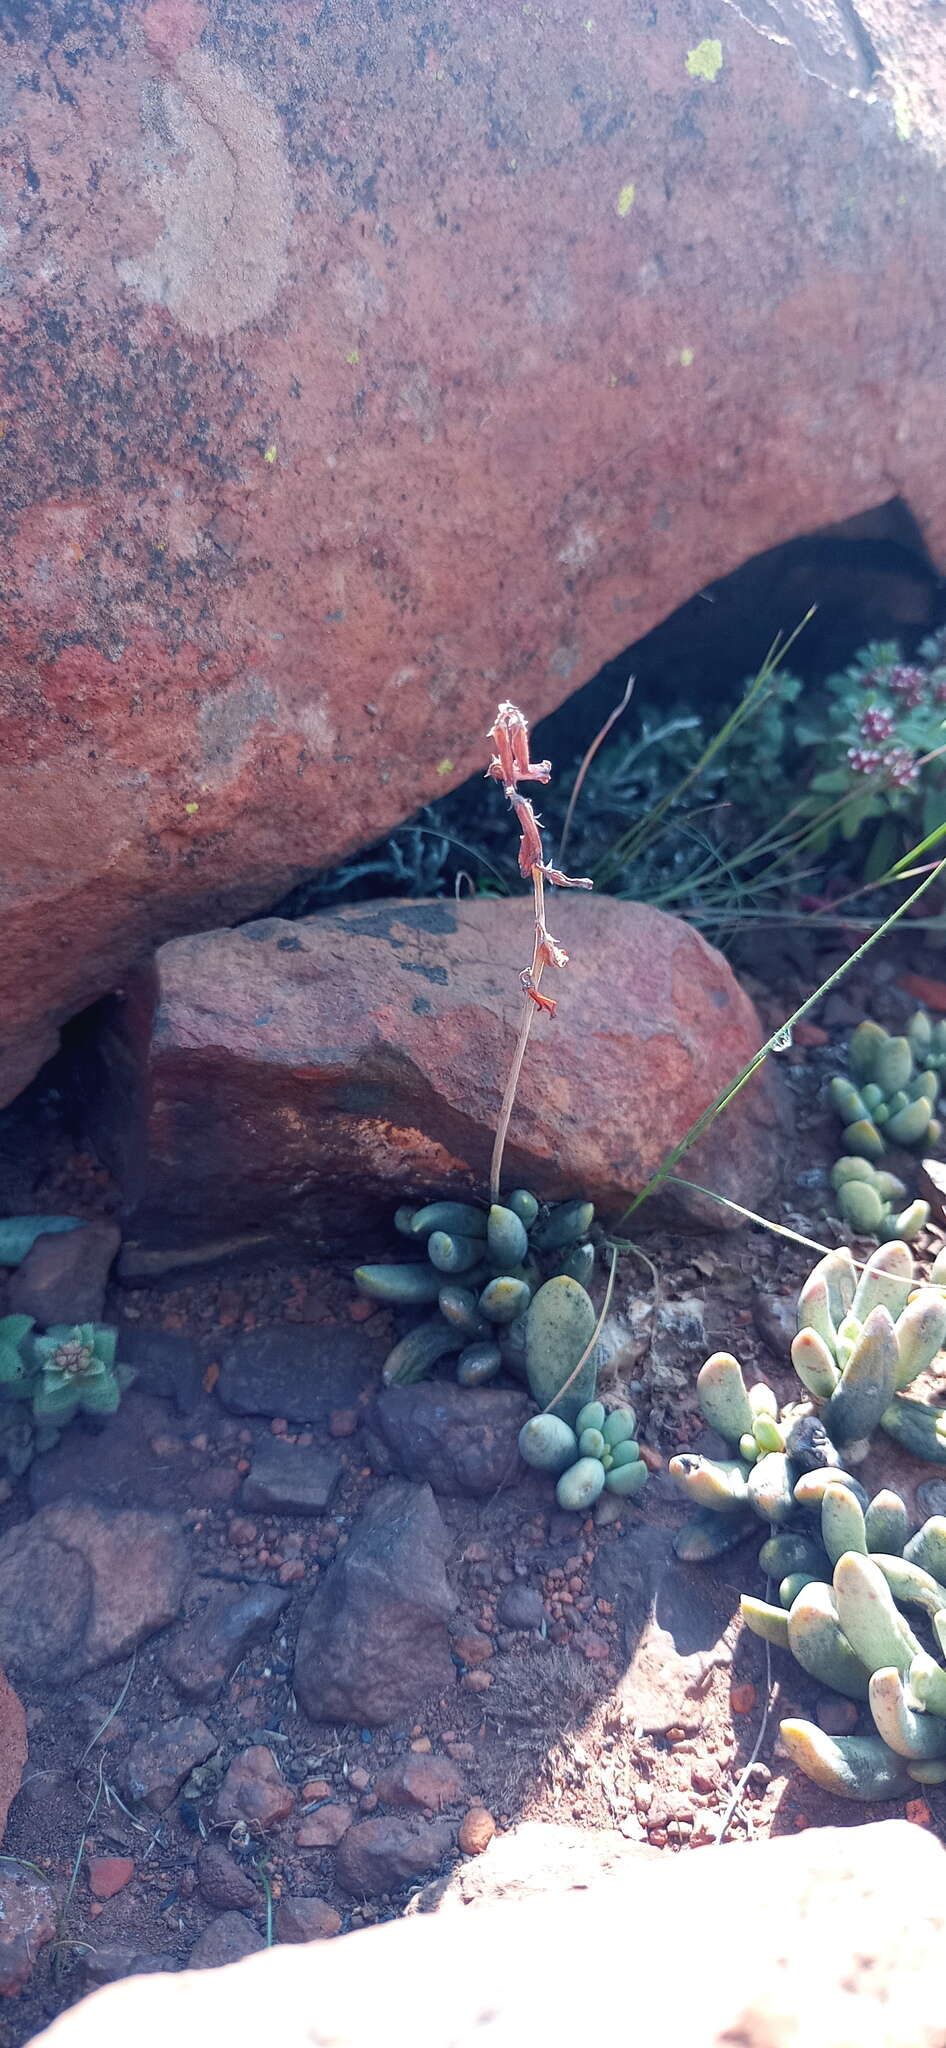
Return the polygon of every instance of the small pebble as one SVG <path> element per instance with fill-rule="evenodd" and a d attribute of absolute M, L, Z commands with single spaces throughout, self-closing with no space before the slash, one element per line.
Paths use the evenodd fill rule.
<path fill-rule="evenodd" d="M 329 1418 L 328 1432 L 331 1437 L 337 1439 L 348 1438 L 355 1434 L 358 1427 L 359 1419 L 357 1410 L 350 1408 L 333 1410 Z"/>
<path fill-rule="evenodd" d="M 129 1883 L 134 1875 L 134 1861 L 129 1858 L 110 1856 L 96 1856 L 89 1859 L 88 1868 L 88 1883 L 94 1898 L 101 1901 L 111 1899 Z"/>
<path fill-rule="evenodd" d="M 756 1687 L 750 1683 L 732 1686 L 730 1693 L 730 1704 L 732 1712 L 739 1715 L 747 1715 L 752 1712 L 756 1704 L 757 1696 Z"/>
<path fill-rule="evenodd" d="M 496 1831 L 496 1824 L 494 1818 L 484 1807 L 470 1809 L 461 1824 L 458 1836 L 458 1845 L 463 1854 L 471 1856 L 481 1854 L 488 1846 Z"/>

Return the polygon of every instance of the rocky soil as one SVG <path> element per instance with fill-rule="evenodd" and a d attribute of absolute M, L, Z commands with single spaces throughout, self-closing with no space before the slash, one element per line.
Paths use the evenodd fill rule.
<path fill-rule="evenodd" d="M 103 1308 L 138 1379 L 104 1428 L 74 1424 L 0 1504 L 0 1747 L 10 1805 L 0 1872 L 0 2043 L 17 2048 L 90 1987 L 137 1972 L 215 1965 L 273 1942 L 303 1942 L 394 1917 L 523 1819 L 568 1822 L 671 1857 L 710 1843 L 861 1821 L 900 1809 L 840 1808 L 791 1771 L 774 1749 L 777 1718 L 798 1711 L 834 1727 L 850 1710 L 737 1626 L 738 1592 L 761 1587 L 752 1543 L 710 1568 L 681 1567 L 670 1548 L 682 1512 L 664 1471 L 668 1453 L 704 1433 L 691 1394 L 702 1356 L 724 1342 L 787 1393 L 788 1303 L 812 1258 L 792 1242 L 752 1228 L 739 1234 L 649 1232 L 624 1262 L 612 1320 L 612 1376 L 640 1407 L 653 1475 L 640 1509 L 608 1498 L 586 1521 L 556 1509 L 549 1482 L 517 1465 L 513 1444 L 525 1397 L 513 1385 L 463 1393 L 443 1380 L 379 1398 L 379 1367 L 393 1334 L 390 1313 L 356 1298 L 345 1268 L 291 1258 L 109 1285 Z M 795 1117 L 775 1217 L 792 1229 L 823 1237 L 822 1188 L 833 1133 L 820 1096 L 843 1034 L 865 1009 L 891 1021 L 912 1006 L 894 955 L 832 999 L 782 1063 Z M 71 1209 L 98 1223 L 115 1205 L 107 1175 L 88 1153 L 72 1152 L 49 1094 L 7 1114 L 0 1168 L 2 1208 Z M 938 1830 L 940 1792 L 909 1804 L 908 1817 Z M 894 1483 L 940 1485 L 905 1460 Z M 48 1258 L 36 1286 L 69 1285 Z M 773 1022 L 790 1005 L 760 997 Z"/>

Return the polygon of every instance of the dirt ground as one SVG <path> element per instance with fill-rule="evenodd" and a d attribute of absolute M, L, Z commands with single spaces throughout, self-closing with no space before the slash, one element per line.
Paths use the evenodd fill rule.
<path fill-rule="evenodd" d="M 794 1293 L 817 1254 L 751 1225 L 733 1233 L 641 1233 L 641 1253 L 624 1259 L 615 1304 L 620 1381 L 638 1408 L 654 1471 L 641 1503 L 582 1520 L 557 1511 L 550 1482 L 515 1465 L 493 1499 L 438 1498 L 453 1546 L 448 1571 L 459 1600 L 453 1642 L 456 1685 L 415 1722 L 382 1730 L 311 1723 L 291 1692 L 294 1636 L 313 1581 L 342 1549 L 360 1508 L 384 1479 L 363 1412 L 334 1415 L 329 1429 L 345 1470 L 328 1514 L 275 1516 L 242 1509 L 237 1496 L 254 1447 L 268 1434 L 305 1440 L 310 1432 L 283 1417 L 227 1413 L 215 1392 L 223 1348 L 235 1333 L 302 1324 L 330 1374 L 337 1333 L 357 1327 L 380 1364 L 392 1334 L 390 1315 L 359 1300 L 344 1269 L 272 1263 L 110 1289 L 106 1312 L 139 1364 L 139 1380 L 104 1431 L 76 1425 L 0 1505 L 0 1535 L 46 1501 L 80 1488 L 112 1504 L 170 1509 L 186 1532 L 196 1573 L 225 1584 L 272 1583 L 290 1595 L 270 1640 L 249 1649 L 216 1697 L 191 1708 L 179 1699 L 162 1661 L 162 1636 L 63 1692 L 19 1685 L 29 1718 L 30 1760 L 6 1830 L 0 1876 L 18 1859 L 50 1881 L 60 1921 L 24 1992 L 0 2005 L 0 2045 L 18 2048 L 89 1987 L 131 1967 L 182 1967 L 219 1911 L 198 1884 L 197 1855 L 206 1841 L 224 1842 L 255 1887 L 244 1916 L 264 1941 L 283 1897 L 323 1899 L 347 1928 L 402 1912 L 415 1885 L 357 1900 L 337 1884 L 334 1847 L 299 1847 L 300 1822 L 331 1804 L 375 1814 L 379 1776 L 407 1755 L 450 1757 L 464 1782 L 448 1820 L 482 1805 L 502 1831 L 524 1818 L 576 1821 L 589 1830 L 612 1828 L 673 1855 L 715 1842 L 889 1816 L 899 1807 L 850 1807 L 826 1798 L 776 1754 L 777 1721 L 785 1714 L 831 1713 L 831 1701 L 790 1661 L 738 1627 L 739 1591 L 764 1591 L 755 1540 L 708 1567 L 669 1563 L 669 1537 L 684 1515 L 664 1468 L 674 1449 L 706 1440 L 691 1394 L 700 1344 L 675 1349 L 675 1307 L 698 1303 L 706 1352 L 724 1345 L 786 1397 L 795 1385 L 784 1343 L 773 1349 L 775 1303 Z M 774 1221 L 828 1244 L 836 1239 L 821 1209 L 835 1132 L 822 1093 L 846 1033 L 865 1011 L 893 1023 L 916 1006 L 898 980 L 915 949 L 892 946 L 818 1012 L 824 1042 L 798 1044 L 781 1058 L 795 1121 Z M 94 1160 L 73 1148 L 57 1098 L 46 1089 L 6 1114 L 0 1133 L 0 1210 L 60 1208 L 88 1216 L 112 1209 L 116 1195 Z M 191 1711 L 207 1722 L 217 1752 L 162 1814 L 134 1808 L 120 1791 L 129 1744 L 163 1720 Z M 216 1822 L 214 1801 L 224 1766 L 250 1744 L 268 1745 L 295 1797 L 289 1817 L 264 1831 Z M 93 1857 L 130 1858 L 134 1874 L 111 1899 L 95 1899 L 89 1882 Z M 931 1474 L 888 1449 L 865 1478 L 912 1489 Z M 541 1597 L 541 1620 L 518 1630 L 501 1619 L 508 1588 L 528 1588 Z M 778 994 L 752 985 L 764 1019 L 774 1025 L 804 990 L 789 971 Z M 920 1788 L 909 1817 L 943 1832 L 943 1791 Z M 156 1336 L 181 1338 L 186 1371 L 173 1387 Z M 931 1228 L 918 1251 L 934 1256 L 943 1234 Z M 685 1705 L 672 1720 L 662 1694 Z"/>

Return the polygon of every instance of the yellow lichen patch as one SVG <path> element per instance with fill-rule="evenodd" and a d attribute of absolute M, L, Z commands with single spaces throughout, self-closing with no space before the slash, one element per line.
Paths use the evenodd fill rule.
<path fill-rule="evenodd" d="M 453 772 L 455 764 L 452 759 L 448 757 L 444 757 L 437 765 L 436 770 L 438 776 L 446 776 Z"/>
<path fill-rule="evenodd" d="M 183 807 L 186 815 L 191 816 L 198 812 L 199 806 L 197 801 L 186 803 Z"/>
<path fill-rule="evenodd" d="M 345 359 L 348 364 L 353 367 L 357 366 L 360 361 L 360 352 L 357 348 L 353 348 L 346 353 Z"/>
<path fill-rule="evenodd" d="M 264 463 L 269 466 L 273 466 L 277 459 L 278 450 L 276 443 L 271 443 L 266 447 L 263 456 Z"/>
<path fill-rule="evenodd" d="M 636 195 L 636 188 L 634 182 L 628 182 L 621 187 L 616 200 L 616 212 L 620 218 L 625 218 L 630 211 L 634 203 Z"/>
<path fill-rule="evenodd" d="M 714 83 L 723 65 L 723 53 L 721 41 L 715 38 L 706 38 L 687 53 L 686 68 L 690 77 Z"/>
<path fill-rule="evenodd" d="M 693 364 L 695 357 L 695 352 L 692 347 L 686 346 L 680 349 L 678 357 L 680 365 L 685 368 L 689 368 Z"/>
<path fill-rule="evenodd" d="M 898 139 L 904 142 L 909 140 L 913 130 L 913 118 L 908 95 L 905 87 L 901 84 L 896 88 L 892 103 L 895 127 Z"/>

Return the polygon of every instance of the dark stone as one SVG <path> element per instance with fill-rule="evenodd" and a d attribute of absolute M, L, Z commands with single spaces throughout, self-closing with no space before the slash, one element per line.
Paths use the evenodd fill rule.
<path fill-rule="evenodd" d="M 161 1654 L 164 1668 L 179 1692 L 188 1700 L 204 1702 L 213 1700 L 249 1648 L 267 1641 L 290 1598 L 289 1592 L 262 1582 L 242 1587 L 207 1579 L 197 1579 L 194 1590 L 200 1604 L 171 1635 Z"/>
<path fill-rule="evenodd" d="M 323 1899 L 313 1896 L 291 1895 L 282 1898 L 275 1914 L 275 1931 L 277 1940 L 282 1943 L 303 1943 L 332 1937 L 340 1932 L 342 1925 L 341 1915 Z"/>
<path fill-rule="evenodd" d="M 265 1947 L 265 1942 L 254 1926 L 239 1911 L 226 1911 L 213 1920 L 200 1936 L 190 1954 L 189 1965 L 190 1969 L 203 1969 L 216 1968 L 239 1961 Z"/>
<path fill-rule="evenodd" d="M 225 1407 L 234 1413 L 279 1416 L 327 1430 L 331 1411 L 337 1408 L 357 1405 L 360 1397 L 376 1387 L 383 1351 L 376 1338 L 365 1335 L 366 1325 L 299 1326 L 286 1324 L 239 1334 L 223 1349 L 217 1392 Z"/>
<path fill-rule="evenodd" d="M 302 1707 L 314 1719 L 380 1727 L 410 1717 L 428 1695 L 453 1688 L 456 1681 L 446 1627 L 456 1605 L 444 1570 L 449 1538 L 429 1487 L 391 1480 L 381 1487 L 356 1521 L 347 1546 L 336 1558 L 311 1597 L 300 1626 L 293 1684 Z"/>
<path fill-rule="evenodd" d="M 216 1820 L 232 1825 L 240 1821 L 266 1830 L 287 1818 L 294 1805 L 294 1793 L 287 1783 L 271 1750 L 265 1744 L 255 1744 L 242 1752 L 231 1761 L 218 1795 L 216 1806 Z"/>
<path fill-rule="evenodd" d="M 420 1877 L 429 1876 L 453 1853 L 455 1845 L 454 1830 L 446 1823 L 386 1817 L 359 1822 L 344 1835 L 336 1855 L 336 1878 L 341 1887 L 357 1896 L 376 1896 Z"/>
<path fill-rule="evenodd" d="M 200 1402 L 204 1364 L 198 1346 L 186 1335 L 129 1324 L 121 1327 L 119 1338 L 119 1354 L 136 1372 L 136 1388 L 142 1392 L 172 1401 L 182 1415 L 190 1415 Z"/>
<path fill-rule="evenodd" d="M 487 1497 L 516 1474 L 518 1463 L 516 1436 L 533 1408 L 527 1396 L 514 1391 L 490 1388 L 466 1389 L 444 1381 L 385 1388 L 375 1400 L 371 1419 L 402 1472 L 411 1479 L 426 1480 L 437 1493 Z"/>
<path fill-rule="evenodd" d="M 521 1631 L 538 1629 L 541 1625 L 545 1611 L 542 1596 L 535 1588 L 522 1582 L 515 1582 L 504 1589 L 498 1602 L 498 1620 L 506 1629 Z"/>
<path fill-rule="evenodd" d="M 182 1967 L 173 1955 L 143 1951 L 130 1945 L 108 1944 L 84 1949 L 79 1959 L 84 1986 L 90 1991 L 134 1976 L 173 1972 Z"/>
<path fill-rule="evenodd" d="M 752 1312 L 755 1325 L 770 1351 L 782 1362 L 786 1362 L 798 1324 L 797 1294 L 781 1295 L 758 1291 L 753 1295 Z"/>
<path fill-rule="evenodd" d="M 122 1235 L 117 1225 L 103 1220 L 84 1223 L 73 1231 L 39 1236 L 8 1283 L 8 1311 L 30 1315 L 42 1326 L 102 1321 L 108 1275 L 119 1248 Z"/>
<path fill-rule="evenodd" d="M 240 1497 L 242 1506 L 271 1513 L 317 1514 L 327 1506 L 342 1471 L 341 1461 L 335 1453 L 316 1446 L 289 1444 L 270 1437 L 257 1446 L 253 1453 L 251 1470 L 244 1481 Z"/>
<path fill-rule="evenodd" d="M 924 1519 L 936 1515 L 946 1515 L 946 1479 L 932 1478 L 921 1482 L 916 1489 L 916 1503 Z"/>
<path fill-rule="evenodd" d="M 178 1615 L 189 1569 L 188 1550 L 172 1517 L 135 1510 L 114 1510 L 93 1502 L 70 1498 L 42 1509 L 27 1522 L 13 1527 L 0 1541 L 0 1664 L 15 1680 L 61 1686 L 128 1653 Z"/>
<path fill-rule="evenodd" d="M 198 1717 L 184 1716 L 160 1723 L 134 1743 L 124 1765 L 122 1775 L 127 1797 L 135 1804 L 143 1804 L 155 1812 L 163 1812 L 171 1803 L 195 1767 L 208 1759 L 218 1746 L 216 1738 Z"/>
<path fill-rule="evenodd" d="M 0 1996 L 10 1996 L 20 1991 L 29 1979 L 39 1951 L 54 1936 L 56 1923 L 54 1898 L 48 1886 L 27 1870 L 0 1864 Z"/>
<path fill-rule="evenodd" d="M 203 1844 L 198 1853 L 196 1866 L 199 1889 L 207 1903 L 219 1909 L 232 1909 L 251 1908 L 258 1902 L 260 1895 L 258 1886 L 221 1841 L 212 1840 Z"/>

